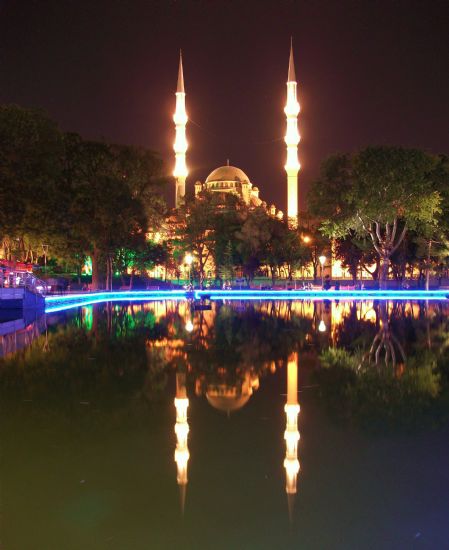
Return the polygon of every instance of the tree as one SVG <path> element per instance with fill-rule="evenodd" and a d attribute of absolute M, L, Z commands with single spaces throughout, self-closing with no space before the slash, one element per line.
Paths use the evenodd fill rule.
<path fill-rule="evenodd" d="M 289 229 L 288 225 L 284 224 L 284 233 L 282 243 L 284 264 L 286 265 L 288 279 L 291 281 L 293 276 L 293 272 L 301 267 L 303 267 L 312 261 L 312 249 L 304 243 L 301 238 L 300 231 Z"/>
<path fill-rule="evenodd" d="M 431 173 L 435 169 L 436 159 L 421 151 L 391 147 L 370 147 L 352 156 L 340 155 L 329 158 L 323 165 L 321 179 L 313 186 L 310 196 L 310 205 L 314 212 L 322 218 L 321 230 L 327 235 L 333 238 L 346 236 L 353 229 L 357 234 L 369 237 L 380 259 L 380 286 L 385 289 L 392 254 L 397 250 L 404 238 L 408 229 L 414 228 L 420 223 L 431 223 L 435 216 L 439 212 L 440 196 L 432 182 Z"/>
<path fill-rule="evenodd" d="M 0 109 L 0 235 L 7 258 L 13 254 L 17 259 L 33 261 L 39 254 L 40 245 L 56 235 L 62 235 L 61 223 L 63 216 L 63 207 L 60 203 L 60 182 L 62 170 L 61 158 L 63 149 L 62 136 L 55 124 L 40 110 L 24 109 L 15 105 L 2 105 Z"/>
<path fill-rule="evenodd" d="M 153 152 L 138 148 L 88 141 L 75 134 L 62 134 L 54 123 L 41 111 L 23 109 L 15 105 L 0 106 L 0 236 L 5 256 L 35 262 L 42 254 L 42 244 L 48 244 L 50 255 L 74 266 L 78 272 L 85 255 L 92 256 L 93 288 L 100 288 L 100 268 L 106 264 L 109 284 L 112 279 L 112 259 L 117 248 L 125 246 L 138 235 L 143 238 L 150 225 L 156 225 L 166 211 L 160 192 L 162 162 Z"/>
<path fill-rule="evenodd" d="M 221 262 L 219 268 L 219 274 L 221 279 L 225 281 L 232 281 L 234 273 L 233 246 L 230 240 L 228 243 L 223 254 Z"/>
<path fill-rule="evenodd" d="M 216 209 L 216 214 L 213 218 L 213 231 L 214 245 L 212 251 L 217 276 L 228 280 L 232 278 L 234 271 L 234 266 L 238 265 L 239 261 L 238 245 L 239 243 L 237 235 L 241 228 L 247 212 L 247 207 L 243 201 L 236 195 L 232 193 L 226 193 L 222 199 L 221 204 Z"/>
<path fill-rule="evenodd" d="M 73 231 L 84 244 L 86 251 L 92 258 L 92 285 L 94 289 L 101 288 L 102 264 L 106 266 L 107 287 L 112 288 L 112 262 L 117 248 L 129 247 L 130 243 L 144 243 L 146 230 L 162 214 L 161 203 L 155 192 L 160 174 L 161 164 L 152 152 L 139 149 L 83 140 L 78 136 L 71 134 L 65 138 L 65 171 L 69 206 L 67 218 Z"/>
<path fill-rule="evenodd" d="M 206 265 L 210 257 L 213 255 L 215 243 L 215 235 L 213 230 L 218 202 L 218 198 L 213 193 L 203 192 L 192 200 L 186 202 L 179 210 L 179 215 L 181 223 L 177 230 L 177 234 L 179 245 L 183 247 L 185 252 L 189 252 L 193 254 L 198 264 L 200 286 L 202 289 L 204 281 Z"/>
<path fill-rule="evenodd" d="M 243 274 L 248 283 L 254 279 L 255 273 L 260 266 L 268 243 L 271 235 L 269 228 L 269 217 L 266 211 L 263 207 L 259 207 L 247 211 L 241 228 L 237 233 L 237 237 L 239 242 L 237 246 L 240 256 L 240 261 Z"/>
<path fill-rule="evenodd" d="M 347 236 L 334 240 L 334 253 L 336 258 L 340 260 L 343 267 L 348 270 L 352 277 L 354 284 L 357 280 L 357 274 L 361 268 L 368 272 L 374 279 L 377 277 L 377 268 L 373 271 L 369 270 L 369 266 L 376 262 L 376 256 L 375 252 L 369 245 L 366 238 L 358 238 L 354 231 L 350 231 Z"/>

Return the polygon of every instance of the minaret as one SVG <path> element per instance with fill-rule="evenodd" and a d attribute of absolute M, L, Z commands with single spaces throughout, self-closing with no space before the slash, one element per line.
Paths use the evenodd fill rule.
<path fill-rule="evenodd" d="M 183 202 L 185 195 L 185 183 L 188 172 L 186 164 L 186 153 L 188 145 L 186 138 L 186 126 L 188 119 L 185 107 L 185 95 L 182 59 L 182 53 L 180 53 L 177 88 L 176 95 L 176 110 L 173 119 L 175 123 L 176 131 L 176 136 L 174 145 L 174 149 L 176 160 L 173 174 L 176 180 L 176 188 L 175 205 L 177 209 Z"/>
<path fill-rule="evenodd" d="M 298 159 L 298 144 L 300 140 L 298 129 L 297 119 L 300 108 L 297 98 L 297 85 L 294 65 L 292 41 L 291 42 L 287 87 L 287 102 L 284 110 L 287 120 L 287 126 L 285 140 L 287 147 L 287 160 L 285 165 L 285 169 L 287 173 L 287 214 L 290 227 L 296 227 L 298 223 L 298 173 L 300 166 Z"/>
<path fill-rule="evenodd" d="M 189 426 L 188 423 L 187 412 L 189 401 L 187 397 L 186 382 L 186 377 L 185 373 L 176 373 L 176 396 L 175 400 L 176 416 L 175 432 L 177 440 L 175 454 L 175 460 L 177 467 L 177 482 L 180 489 L 181 510 L 184 514 L 185 499 L 187 482 L 187 467 L 189 458 L 188 441 Z"/>
<path fill-rule="evenodd" d="M 284 462 L 284 466 L 286 473 L 286 490 L 288 501 L 290 520 L 292 519 L 293 507 L 295 495 L 297 491 L 297 475 L 300 468 L 298 458 L 298 442 L 300 437 L 298 429 L 298 416 L 300 408 L 298 403 L 297 392 L 298 364 L 298 353 L 292 353 L 288 359 L 287 374 L 287 402 L 284 409 L 286 414 L 286 429 L 284 434 L 284 438 L 286 442 L 286 454 Z"/>

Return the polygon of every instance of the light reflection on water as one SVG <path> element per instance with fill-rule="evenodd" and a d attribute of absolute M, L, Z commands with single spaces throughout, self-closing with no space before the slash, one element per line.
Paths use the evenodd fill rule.
<path fill-rule="evenodd" d="M 150 521 L 156 548 L 184 542 L 180 533 L 188 531 L 185 547 L 211 547 L 195 538 L 198 532 L 217 533 L 217 505 L 211 503 L 212 494 L 219 490 L 225 513 L 231 501 L 236 514 L 247 515 L 248 527 L 221 526 L 223 547 L 252 547 L 271 547 L 274 537 L 284 547 L 363 547 L 362 532 L 371 532 L 369 524 L 347 525 L 348 538 L 329 546 L 330 533 L 317 532 L 314 544 L 307 529 L 320 524 L 324 500 L 333 501 L 343 466 L 338 459 L 358 470 L 357 455 L 377 441 L 388 451 L 378 462 L 389 468 L 391 448 L 411 470 L 419 437 L 439 449 L 439 458 L 449 459 L 449 452 L 441 453 L 449 401 L 449 332 L 447 303 L 380 302 L 242 302 L 204 304 L 166 301 L 143 304 L 104 304 L 56 314 L 49 314 L 0 336 L 0 396 L 2 405 L 1 434 L 8 469 L 0 474 L 8 494 L 2 505 L 10 522 L 1 526 L 4 548 L 60 548 L 64 537 L 72 538 L 74 548 L 143 548 L 150 540 L 135 506 L 143 499 L 156 518 L 160 506 L 171 515 Z M 53 453 L 59 457 L 56 469 L 73 472 L 72 455 L 79 457 L 77 468 L 97 471 L 97 455 L 130 473 L 134 468 L 139 479 L 153 487 L 142 497 L 139 485 L 131 489 L 137 500 L 124 512 L 118 502 L 130 497 L 127 481 L 104 478 L 87 500 L 82 494 L 73 501 L 70 491 L 57 493 L 62 473 L 53 477 L 50 464 L 55 467 Z M 43 477 L 50 487 L 44 524 L 38 514 L 35 524 L 29 507 L 44 487 L 21 484 L 34 473 Z M 310 461 L 316 434 L 328 434 L 319 443 L 323 457 L 337 456 L 334 468 Z M 378 496 L 372 455 L 366 458 L 366 495 Z M 365 502 L 346 502 L 333 513 L 358 515 L 358 507 L 370 508 L 373 504 L 367 496 Z M 124 532 L 134 526 L 140 533 L 125 547 L 115 525 L 120 516 Z M 29 517 L 31 535 L 41 541 L 35 545 L 17 526 L 25 514 Z M 416 534 L 399 528 L 395 547 L 407 546 Z M 422 535 L 428 543 L 447 539 L 441 527 Z M 384 517 L 385 527 L 370 537 L 380 547 L 386 532 L 394 529 Z M 429 456 L 425 469 L 433 472 L 431 487 L 441 474 Z M 240 493 L 231 498 L 232 475 L 239 475 Z M 272 537 L 265 538 L 260 522 L 273 523 Z M 66 511 L 63 520 L 54 511 L 57 500 Z M 110 542 L 104 531 L 105 521 L 114 534 Z M 408 514 L 417 518 L 422 509 L 418 504 Z M 402 504 L 405 490 L 398 488 L 397 501 Z M 271 506 L 268 517 L 257 517 L 267 511 L 267 497 Z M 328 478 L 328 487 L 321 486 L 320 475 Z M 408 478 L 411 493 L 417 476 Z M 176 479 L 178 498 L 170 492 Z M 310 481 L 315 480 L 316 494 L 311 493 Z M 449 487 L 439 483 L 443 494 Z M 112 493 L 104 487 L 114 486 Z"/>

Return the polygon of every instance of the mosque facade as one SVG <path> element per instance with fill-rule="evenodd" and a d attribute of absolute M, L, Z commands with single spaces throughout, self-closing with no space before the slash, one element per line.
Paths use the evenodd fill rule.
<path fill-rule="evenodd" d="M 287 152 L 285 168 L 287 177 L 287 216 L 289 225 L 295 228 L 298 224 L 298 174 L 300 167 L 298 159 L 298 146 L 300 139 L 298 128 L 298 116 L 300 108 L 297 99 L 297 85 L 295 73 L 292 44 L 291 43 L 287 84 L 287 99 L 284 111 L 286 116 L 286 133 L 285 140 Z M 195 182 L 195 198 L 204 190 L 223 195 L 230 193 L 237 195 L 249 208 L 264 206 L 270 214 L 283 220 L 284 214 L 273 205 L 269 206 L 261 199 L 259 189 L 250 179 L 244 171 L 237 167 L 230 165 L 228 160 L 227 165 L 216 168 L 207 177 L 204 182 L 199 181 Z M 186 190 L 186 181 L 188 174 L 187 152 L 188 146 L 186 131 L 188 120 L 182 58 L 180 54 L 176 95 L 176 109 L 173 117 L 176 132 L 174 145 L 175 163 L 173 174 L 175 181 L 175 205 L 177 209 L 184 203 Z"/>

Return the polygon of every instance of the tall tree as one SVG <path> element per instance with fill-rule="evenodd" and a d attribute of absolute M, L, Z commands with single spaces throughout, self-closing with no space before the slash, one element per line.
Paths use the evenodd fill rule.
<path fill-rule="evenodd" d="M 109 287 L 112 281 L 112 261 L 117 249 L 138 241 L 143 242 L 149 226 L 160 214 L 161 204 L 154 190 L 160 176 L 161 162 L 149 151 L 98 142 L 86 141 L 75 135 L 68 135 L 65 140 L 66 183 L 69 195 L 67 199 L 70 203 L 68 219 L 74 232 L 84 243 L 87 253 L 92 257 L 92 285 L 94 289 L 103 287 L 101 265 L 105 265 Z"/>
<path fill-rule="evenodd" d="M 183 251 L 192 253 L 198 266 L 200 287 L 202 288 L 206 274 L 206 266 L 209 259 L 213 257 L 215 243 L 214 226 L 219 200 L 213 193 L 203 192 L 192 200 L 186 202 L 179 210 L 180 224 L 177 229 L 178 244 L 185 249 Z"/>
<path fill-rule="evenodd" d="M 380 288 L 385 288 L 389 270 L 391 257 L 403 240 L 408 229 L 416 227 L 420 223 L 430 223 L 439 211 L 440 196 L 433 184 L 431 175 L 436 163 L 436 159 L 419 150 L 390 147 L 370 147 L 352 156 L 342 155 L 332 157 L 323 164 L 321 179 L 315 183 L 310 194 L 310 205 L 314 212 L 323 219 L 322 231 L 330 237 L 343 237 L 352 230 L 370 238 L 381 262 L 380 279 Z"/>
<path fill-rule="evenodd" d="M 241 228 L 237 233 L 237 237 L 239 241 L 238 247 L 243 274 L 249 284 L 253 279 L 257 270 L 260 266 L 265 254 L 268 243 L 271 235 L 269 227 L 269 217 L 266 211 L 263 207 L 259 207 L 247 211 Z"/>
<path fill-rule="evenodd" d="M 41 111 L 21 108 L 15 105 L 0 106 L 0 235 L 7 253 L 13 251 L 17 259 L 30 259 L 30 250 L 34 258 L 39 252 L 42 243 L 61 232 L 62 206 L 60 202 L 59 186 L 62 168 L 61 160 L 62 152 L 62 136 L 54 123 Z"/>

